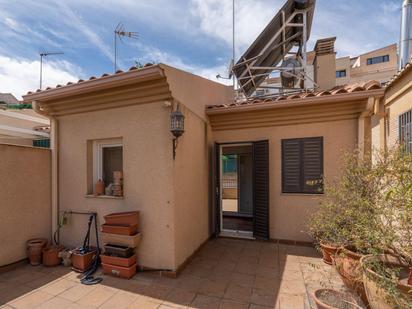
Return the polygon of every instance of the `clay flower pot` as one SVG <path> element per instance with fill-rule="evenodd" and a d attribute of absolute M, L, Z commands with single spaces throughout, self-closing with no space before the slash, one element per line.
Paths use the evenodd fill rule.
<path fill-rule="evenodd" d="M 334 261 L 335 262 L 335 266 L 342 279 L 346 286 L 357 293 L 361 298 L 363 302 L 367 303 L 367 299 L 363 283 L 362 268 L 360 261 L 364 255 L 357 253 L 354 248 L 348 247 L 340 247 L 336 253 Z"/>
<path fill-rule="evenodd" d="M 323 241 L 321 241 L 320 243 L 321 251 L 322 249 L 323 260 L 326 264 L 331 265 L 332 265 L 332 259 L 336 253 L 339 247 L 335 245 L 329 244 Z"/>
<path fill-rule="evenodd" d="M 29 260 L 30 264 L 34 266 L 39 265 L 41 264 L 42 258 L 42 249 L 47 245 L 48 241 L 47 239 L 41 238 L 34 238 L 36 239 L 32 239 L 28 240 L 26 244 L 27 248 L 27 253 Z"/>
<path fill-rule="evenodd" d="M 43 257 L 43 265 L 51 267 L 52 266 L 57 266 L 62 263 L 61 262 L 62 260 L 59 256 L 59 252 L 65 249 L 64 248 L 63 246 L 48 246 L 48 247 L 42 249 Z"/>
<path fill-rule="evenodd" d="M 400 269 L 400 277 L 398 281 L 394 282 L 397 289 L 404 301 L 411 305 L 412 301 L 412 294 L 409 292 L 412 291 L 412 284 L 407 283 L 410 278 L 410 270 L 407 265 L 402 263 L 398 258 L 392 255 L 386 254 L 387 255 L 374 256 L 370 255 L 362 257 L 361 262 L 363 273 L 363 279 L 370 308 L 375 309 L 390 309 L 394 308 L 394 304 L 390 304 L 391 297 L 386 291 L 379 286 L 378 282 L 381 282 L 385 280 L 382 275 L 375 272 L 370 266 L 372 262 L 379 261 L 390 267 Z M 407 307 L 397 306 L 400 308 L 409 308 Z"/>
<path fill-rule="evenodd" d="M 97 254 L 97 249 L 93 248 L 94 249 L 91 248 L 89 252 L 85 253 L 81 253 L 79 249 L 74 249 L 76 250 L 71 251 L 71 259 L 73 267 L 74 270 L 80 272 L 84 272 L 88 270 L 91 266 L 93 260 L 98 253 Z"/>
<path fill-rule="evenodd" d="M 357 303 L 353 296 L 335 290 L 329 289 L 319 289 L 314 292 L 312 296 L 316 304 L 318 309 L 356 309 L 360 308 Z"/>

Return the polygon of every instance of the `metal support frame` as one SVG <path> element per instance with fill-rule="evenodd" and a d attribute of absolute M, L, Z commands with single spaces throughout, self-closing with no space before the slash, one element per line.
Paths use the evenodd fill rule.
<path fill-rule="evenodd" d="M 296 69 L 284 68 L 279 66 L 269 67 L 264 67 L 254 66 L 259 58 L 266 54 L 273 42 L 281 35 L 282 37 L 282 42 L 271 48 L 272 50 L 281 47 L 283 55 L 290 54 L 300 58 L 302 62 L 301 73 L 293 76 L 304 81 L 304 90 L 308 90 L 305 80 L 315 81 L 306 74 L 307 70 L 307 18 L 308 12 L 313 8 L 309 7 L 304 10 L 296 10 L 287 20 L 285 11 L 281 10 L 282 18 L 282 26 L 278 31 L 266 45 L 257 56 L 249 59 L 245 59 L 234 66 L 232 71 L 233 73 L 235 68 L 245 65 L 247 69 L 236 79 L 240 80 L 249 79 L 245 84 L 238 83 L 241 91 L 247 85 L 251 83 L 255 86 L 254 79 L 255 77 L 264 76 L 268 76 L 275 71 L 290 71 Z M 300 46 L 298 52 L 286 52 L 286 44 L 292 40 L 301 36 L 302 37 Z M 299 32 L 287 39 L 286 38 L 286 29 L 289 27 L 299 27 L 303 30 Z M 302 23 L 296 23 L 292 22 L 297 15 L 302 15 Z M 252 72 L 257 70 L 271 70 L 271 72 L 267 73 L 252 74 Z M 297 88 L 283 88 L 284 89 L 288 89 L 297 90 Z M 255 87 L 257 91 L 260 87 Z"/>

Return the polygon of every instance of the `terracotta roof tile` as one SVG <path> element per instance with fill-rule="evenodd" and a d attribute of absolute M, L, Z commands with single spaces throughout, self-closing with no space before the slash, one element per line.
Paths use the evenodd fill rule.
<path fill-rule="evenodd" d="M 238 101 L 230 104 L 210 105 L 206 107 L 208 110 L 215 109 L 229 108 L 233 107 L 249 105 L 258 104 L 272 103 L 282 101 L 291 101 L 299 99 L 304 99 L 314 97 L 332 96 L 342 94 L 354 93 L 364 91 L 382 89 L 381 84 L 377 81 L 369 81 L 365 82 L 361 82 L 347 85 L 337 86 L 332 89 L 323 91 L 313 91 L 297 93 L 286 95 L 279 95 L 268 98 L 252 98 L 248 100 Z"/>
<path fill-rule="evenodd" d="M 408 71 L 411 69 L 412 69 L 412 58 L 411 56 L 410 62 L 406 64 L 404 68 L 396 73 L 385 85 L 387 88 L 393 85 L 393 83 L 406 73 Z"/>
<path fill-rule="evenodd" d="M 44 90 L 38 89 L 34 92 L 32 91 L 28 91 L 27 93 L 28 95 L 31 94 L 49 90 L 68 86 L 81 83 L 87 81 L 83 79 L 80 79 L 76 82 L 69 82 L 65 85 L 64 85 L 59 84 L 54 87 L 48 87 Z M 125 72 L 121 70 L 117 70 L 114 74 L 104 73 L 103 73 L 100 77 L 92 76 L 88 78 L 89 81 L 98 79 L 118 74 L 124 73 Z M 142 69 L 135 66 L 133 66 L 128 69 L 128 71 L 130 71 Z M 147 63 L 142 67 L 146 68 L 145 67 L 153 66 L 155 64 L 151 63 Z"/>

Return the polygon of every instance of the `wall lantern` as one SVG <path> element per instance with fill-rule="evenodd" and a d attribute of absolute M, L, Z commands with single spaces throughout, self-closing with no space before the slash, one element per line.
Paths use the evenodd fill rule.
<path fill-rule="evenodd" d="M 185 118 L 183 114 L 180 110 L 179 104 L 178 103 L 176 110 L 171 113 L 171 125 L 170 130 L 174 137 L 173 142 L 173 159 L 175 159 L 176 155 L 176 151 L 178 139 L 184 132 L 184 118 Z"/>

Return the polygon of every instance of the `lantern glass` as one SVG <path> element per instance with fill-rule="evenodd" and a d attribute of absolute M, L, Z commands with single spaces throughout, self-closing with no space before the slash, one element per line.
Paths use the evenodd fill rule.
<path fill-rule="evenodd" d="M 176 111 L 172 112 L 171 117 L 171 127 L 170 129 L 172 134 L 176 137 L 178 137 L 182 135 L 184 131 L 184 116 L 178 108 Z"/>

